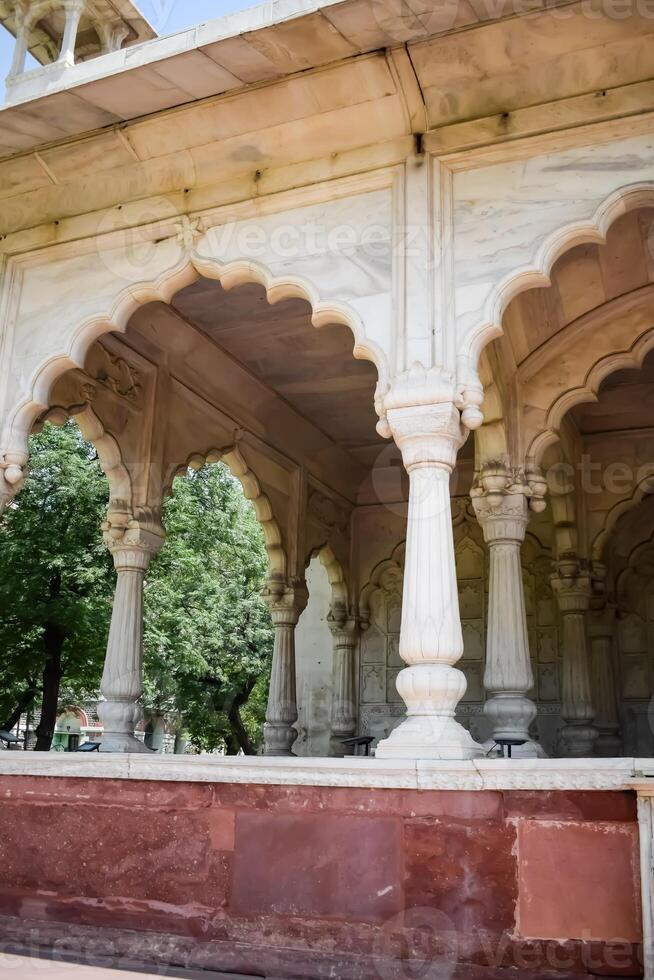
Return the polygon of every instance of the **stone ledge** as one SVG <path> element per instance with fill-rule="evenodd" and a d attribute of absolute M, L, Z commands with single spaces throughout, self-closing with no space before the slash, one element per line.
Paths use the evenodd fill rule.
<path fill-rule="evenodd" d="M 191 782 L 201 782 L 423 790 L 493 791 L 510 790 L 614 790 L 635 789 L 649 785 L 643 777 L 649 772 L 654 773 L 654 759 L 638 760 L 633 758 L 545 759 L 450 761 L 302 758 L 241 757 L 237 758 L 203 756 L 83 754 L 0 752 L 0 776 L 35 776 Z"/>

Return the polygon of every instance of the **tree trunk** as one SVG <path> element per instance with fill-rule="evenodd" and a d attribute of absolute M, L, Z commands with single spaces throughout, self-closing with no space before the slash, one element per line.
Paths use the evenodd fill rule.
<path fill-rule="evenodd" d="M 14 711 L 4 722 L 0 724 L 0 730 L 10 732 L 14 729 L 19 722 L 23 713 L 29 709 L 33 702 L 38 691 L 38 686 L 31 681 L 29 685 L 20 697 L 17 705 Z"/>
<path fill-rule="evenodd" d="M 228 714 L 228 718 L 233 738 L 228 741 L 236 743 L 237 749 L 236 753 L 231 751 L 228 744 L 228 754 L 238 754 L 238 749 L 241 749 L 245 755 L 253 756 L 257 754 L 244 726 L 240 713 L 240 706 L 235 702 Z"/>
<path fill-rule="evenodd" d="M 62 650 L 65 638 L 63 631 L 58 626 L 51 624 L 46 624 L 43 637 L 46 657 L 43 673 L 43 692 L 40 721 L 36 731 L 37 738 L 34 751 L 50 751 L 56 721 L 61 677 L 63 673 L 61 661 Z"/>

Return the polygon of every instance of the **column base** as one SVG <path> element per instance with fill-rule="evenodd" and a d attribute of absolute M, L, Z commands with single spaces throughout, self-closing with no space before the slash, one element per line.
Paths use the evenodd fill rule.
<path fill-rule="evenodd" d="M 152 751 L 141 741 L 133 735 L 124 733 L 117 733 L 105 732 L 101 738 L 100 748 L 99 752 L 128 753 L 149 753 Z"/>
<path fill-rule="evenodd" d="M 287 757 L 293 757 L 292 747 L 298 736 L 297 730 L 293 727 L 286 725 L 279 725 L 272 723 L 266 723 L 264 726 L 264 756 Z"/>
<path fill-rule="evenodd" d="M 614 758 L 622 756 L 623 748 L 621 739 L 617 733 L 613 732 L 607 732 L 605 733 L 600 731 L 599 735 L 595 744 L 595 754 L 600 757 L 610 758 Z"/>
<path fill-rule="evenodd" d="M 580 758 L 594 756 L 598 735 L 597 729 L 593 725 L 581 722 L 577 724 L 567 724 L 561 732 L 561 741 L 565 757 Z"/>
<path fill-rule="evenodd" d="M 466 760 L 483 757 L 484 753 L 483 747 L 476 743 L 468 731 L 451 717 L 445 718 L 437 716 L 413 715 L 407 717 L 386 739 L 378 743 L 375 754 L 376 758 L 424 759 L 437 760 Z"/>

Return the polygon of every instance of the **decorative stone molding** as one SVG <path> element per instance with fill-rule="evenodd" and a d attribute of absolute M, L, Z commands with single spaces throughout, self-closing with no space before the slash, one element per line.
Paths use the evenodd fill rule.
<path fill-rule="evenodd" d="M 269 610 L 274 628 L 274 644 L 271 677 L 264 729 L 264 754 L 268 756 L 292 756 L 292 747 L 298 735 L 294 725 L 298 717 L 296 687 L 295 646 L 295 627 L 308 599 L 308 593 L 304 583 L 287 583 L 271 578 L 264 589 L 263 596 Z"/>
<path fill-rule="evenodd" d="M 357 724 L 357 717 L 355 687 L 355 669 L 356 649 L 360 631 L 358 621 L 352 617 L 348 617 L 344 610 L 336 610 L 329 613 L 328 622 L 333 638 L 333 680 L 331 726 L 330 755 L 334 756 L 351 755 L 353 751 L 352 747 L 343 746 L 342 740 L 354 736 Z"/>
<path fill-rule="evenodd" d="M 470 759 L 482 754 L 482 749 L 454 718 L 455 708 L 466 691 L 464 674 L 454 666 L 464 653 L 459 611 L 449 487 L 449 482 L 459 449 L 468 433 L 453 399 L 453 382 L 448 376 L 416 368 L 402 377 L 385 398 L 385 418 L 377 427 L 382 434 L 392 434 L 401 452 L 410 482 L 401 630 L 399 652 L 407 667 L 398 673 L 397 690 L 407 706 L 407 719 L 376 747 L 378 758 Z"/>
<path fill-rule="evenodd" d="M 7 506 L 23 486 L 26 478 L 25 462 L 24 457 L 18 454 L 4 453 L 0 452 L 0 520 Z"/>
<path fill-rule="evenodd" d="M 101 384 L 120 397 L 133 402 L 138 400 L 142 390 L 140 372 L 135 368 L 123 357 L 111 354 L 105 347 L 99 344 L 97 350 L 101 363 L 96 366 L 92 376 L 93 380 Z"/>
<path fill-rule="evenodd" d="M 536 716 L 536 705 L 525 695 L 535 686 L 530 657 L 521 560 L 521 549 L 529 519 L 529 499 L 532 491 L 526 482 L 500 464 L 493 463 L 484 467 L 471 491 L 472 503 L 489 549 L 489 589 L 486 661 L 483 685 L 490 696 L 484 706 L 484 713 L 493 726 L 492 742 L 507 739 L 525 742 L 520 754 L 543 755 L 543 750 L 530 738 L 529 729 Z"/>
<path fill-rule="evenodd" d="M 103 528 L 104 540 L 113 557 L 117 578 L 106 656 L 100 689 L 103 699 L 98 705 L 98 714 L 104 727 L 101 752 L 147 752 L 143 745 L 134 735 L 134 730 L 142 712 L 137 703 L 143 688 L 142 670 L 143 638 L 143 593 L 144 577 L 151 560 L 163 544 L 164 534 L 155 512 L 140 511 L 137 517 L 132 517 L 129 511 L 115 508 L 109 514 Z"/>
<path fill-rule="evenodd" d="M 207 464 L 223 461 L 241 484 L 244 495 L 252 504 L 263 531 L 271 578 L 283 579 L 286 573 L 286 554 L 282 544 L 282 534 L 280 526 L 275 517 L 270 499 L 263 491 L 256 475 L 250 468 L 239 447 L 239 442 L 243 435 L 243 431 L 239 429 L 234 434 L 234 443 L 224 448 L 214 448 L 190 455 L 182 465 L 174 467 L 166 484 L 166 489 L 171 488 L 174 477 L 185 476 L 189 468 L 198 469 Z"/>
<path fill-rule="evenodd" d="M 108 779 L 339 787 L 433 791 L 515 791 L 622 791 L 641 788 L 634 780 L 638 762 L 632 758 L 561 760 L 523 760 L 483 759 L 464 761 L 439 761 L 362 758 L 296 758 L 200 756 L 165 754 L 122 755 L 0 752 L 0 775 L 22 775 Z M 651 792 L 654 788 L 646 785 L 645 790 Z"/>
<path fill-rule="evenodd" d="M 598 733 L 593 723 L 595 715 L 593 704 L 586 631 L 586 617 L 590 604 L 592 592 L 591 578 L 588 563 L 572 555 L 561 557 L 557 563 L 557 572 L 552 576 L 551 583 L 556 594 L 562 618 L 562 641 L 563 663 L 562 686 L 562 715 L 565 722 L 562 737 L 566 753 L 571 756 L 589 756 L 593 754 Z"/>
<path fill-rule="evenodd" d="M 519 294 L 529 289 L 548 287 L 551 283 L 550 273 L 555 262 L 566 252 L 584 243 L 604 243 L 610 225 L 626 212 L 651 205 L 654 194 L 654 181 L 644 181 L 616 188 L 603 199 L 598 199 L 594 213 L 586 220 L 578 220 L 552 230 L 543 240 L 536 243 L 536 252 L 529 256 L 528 263 L 503 275 L 500 281 L 495 282 L 485 298 L 478 322 L 462 334 L 457 353 L 459 357 L 472 359 L 473 364 L 477 362 L 482 351 L 491 341 L 502 335 L 502 319 L 509 304 Z M 542 458 L 542 446 L 537 453 L 532 449 L 536 458 Z M 489 271 L 485 267 L 484 275 L 488 281 Z"/>

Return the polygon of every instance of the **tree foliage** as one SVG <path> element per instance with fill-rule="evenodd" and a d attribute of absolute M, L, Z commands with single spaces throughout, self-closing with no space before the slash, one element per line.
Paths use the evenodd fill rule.
<path fill-rule="evenodd" d="M 59 428 L 48 424 L 31 439 L 30 473 L 26 484 L 0 525 L 0 647 L 2 662 L 0 697 L 0 725 L 9 720 L 19 704 L 26 708 L 25 695 L 43 698 L 40 748 L 48 748 L 56 716 L 60 682 L 63 676 L 72 696 L 88 697 L 97 685 L 103 661 L 114 586 L 113 566 L 98 530 L 106 513 L 108 488 L 95 451 L 84 440 L 73 422 Z"/>
<path fill-rule="evenodd" d="M 260 737 L 264 717 L 272 648 L 272 625 L 261 595 L 267 564 L 262 532 L 251 505 L 245 501 L 239 484 L 223 463 L 203 467 L 176 481 L 165 508 L 166 543 L 149 571 L 145 599 L 146 699 L 155 707 L 174 707 L 194 744 L 208 751 L 224 744 L 228 752 L 254 752 Z"/>
<path fill-rule="evenodd" d="M 239 485 L 223 464 L 214 464 L 177 479 L 163 514 L 168 539 L 148 572 L 145 593 L 145 704 L 154 710 L 173 712 L 198 749 L 255 752 L 263 725 L 272 647 L 272 625 L 260 595 L 267 565 L 262 531 Z M 115 584 L 113 562 L 101 538 L 100 527 L 105 516 L 109 491 L 96 454 L 72 421 L 60 428 L 48 424 L 31 439 L 29 478 L 0 525 L 0 724 L 14 722 L 34 701 L 43 703 L 38 748 L 49 748 L 60 694 L 66 701 L 92 699 L 100 684 Z"/>

